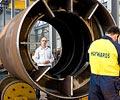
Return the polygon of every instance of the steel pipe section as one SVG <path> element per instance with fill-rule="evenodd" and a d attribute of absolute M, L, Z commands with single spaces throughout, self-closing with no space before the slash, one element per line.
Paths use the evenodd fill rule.
<path fill-rule="evenodd" d="M 87 51 L 91 42 L 98 38 L 100 38 L 105 32 L 108 27 L 115 24 L 114 20 L 105 7 L 96 0 L 36 0 L 31 6 L 23 11 L 10 21 L 6 26 L 3 31 L 0 35 L 0 56 L 4 66 L 12 75 L 21 79 L 25 81 L 36 88 L 38 88 L 47 93 L 51 95 L 59 98 L 70 99 L 80 98 L 88 94 L 88 90 L 90 71 L 87 56 Z M 34 65 L 31 60 L 30 53 L 27 45 L 22 44 L 22 42 L 28 42 L 28 36 L 33 26 L 38 20 L 47 22 L 53 26 L 58 32 L 61 38 L 62 46 L 62 52 L 61 57 L 57 64 L 52 69 L 44 68 L 39 71 L 34 71 Z"/>

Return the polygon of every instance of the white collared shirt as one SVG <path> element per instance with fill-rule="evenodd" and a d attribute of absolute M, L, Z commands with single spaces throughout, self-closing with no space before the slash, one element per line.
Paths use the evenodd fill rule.
<path fill-rule="evenodd" d="M 35 50 L 35 53 L 33 57 L 32 55 L 32 59 L 33 59 L 36 64 L 37 62 L 37 66 L 51 66 L 53 61 L 54 61 L 54 59 L 51 49 L 49 47 L 43 48 L 41 46 L 39 47 Z M 48 60 L 51 62 L 47 64 L 43 64 L 44 60 L 45 61 Z"/>

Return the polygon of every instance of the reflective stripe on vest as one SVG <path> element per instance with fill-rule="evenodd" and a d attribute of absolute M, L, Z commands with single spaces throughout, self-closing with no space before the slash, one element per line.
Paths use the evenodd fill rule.
<path fill-rule="evenodd" d="M 119 76 L 119 68 L 120 66 L 118 64 L 118 55 L 117 51 L 115 47 L 112 43 L 112 42 L 106 39 L 101 39 L 94 41 L 91 45 L 88 51 L 89 55 L 89 60 L 91 68 L 91 73 L 99 75 L 115 76 Z"/>

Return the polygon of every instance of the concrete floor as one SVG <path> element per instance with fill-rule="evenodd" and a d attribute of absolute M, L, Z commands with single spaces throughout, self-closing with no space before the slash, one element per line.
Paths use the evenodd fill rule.
<path fill-rule="evenodd" d="M 47 96 L 46 93 L 43 92 L 42 91 L 40 91 L 41 97 L 39 100 L 49 100 L 49 99 L 47 99 Z M 88 100 L 88 97 L 87 96 L 82 98 L 82 99 L 79 99 L 79 100 Z M 51 99 L 50 99 L 51 100 Z M 53 100 L 54 100 L 54 99 Z M 56 100 L 56 99 L 55 100 Z"/>
<path fill-rule="evenodd" d="M 48 100 L 47 97 L 46 93 L 45 93 L 41 91 L 40 90 L 41 98 L 38 100 Z"/>

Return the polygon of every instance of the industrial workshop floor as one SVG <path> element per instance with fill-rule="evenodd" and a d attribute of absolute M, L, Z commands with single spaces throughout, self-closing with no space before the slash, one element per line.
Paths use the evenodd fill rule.
<path fill-rule="evenodd" d="M 41 98 L 38 100 L 48 100 L 47 97 L 46 93 L 45 93 L 41 91 L 40 90 Z"/>
<path fill-rule="evenodd" d="M 48 100 L 47 97 L 46 93 L 45 93 L 41 91 L 40 90 L 41 96 L 42 97 L 38 100 Z M 78 100 L 89 100 L 87 99 L 89 98 L 85 97 L 81 99 Z M 51 99 L 50 98 L 50 100 L 51 100 Z"/>

